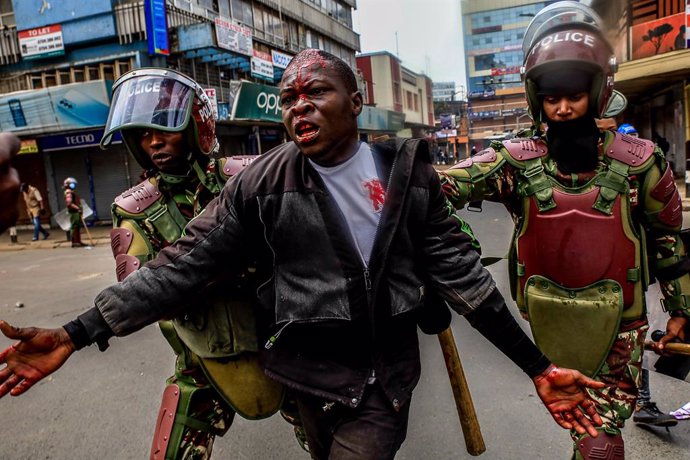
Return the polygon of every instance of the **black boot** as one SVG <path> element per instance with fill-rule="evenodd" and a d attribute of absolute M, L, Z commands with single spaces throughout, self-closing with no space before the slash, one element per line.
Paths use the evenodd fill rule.
<path fill-rule="evenodd" d="M 663 427 L 668 427 L 677 425 L 677 421 L 675 417 L 660 411 L 655 403 L 650 401 L 637 406 L 633 416 L 633 421 L 638 424 L 642 424 Z"/>

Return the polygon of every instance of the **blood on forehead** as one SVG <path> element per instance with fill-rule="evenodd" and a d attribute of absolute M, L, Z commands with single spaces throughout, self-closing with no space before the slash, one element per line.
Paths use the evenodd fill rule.
<path fill-rule="evenodd" d="M 318 50 L 309 49 L 302 52 L 295 56 L 290 63 L 283 79 L 283 83 L 289 83 L 295 86 L 302 86 L 312 79 L 318 74 L 321 74 L 328 69 L 333 70 L 335 69 L 334 63 L 330 60 L 322 55 Z"/>

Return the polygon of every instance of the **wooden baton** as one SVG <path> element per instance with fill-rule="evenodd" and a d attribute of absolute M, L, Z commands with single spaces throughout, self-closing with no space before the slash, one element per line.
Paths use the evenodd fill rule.
<path fill-rule="evenodd" d="M 486 447 L 483 438 L 469 389 L 467 383 L 451 328 L 449 327 L 437 335 L 443 354 L 453 394 L 465 441 L 467 452 L 473 456 L 477 456 L 486 451 Z"/>
<path fill-rule="evenodd" d="M 664 345 L 664 351 L 670 353 L 674 354 L 690 356 L 690 344 L 684 343 L 679 343 L 671 342 Z M 643 347 L 647 350 L 655 350 L 656 342 L 646 341 Z"/>
<path fill-rule="evenodd" d="M 81 220 L 83 224 L 83 226 L 88 236 L 91 246 L 95 246 L 95 244 L 87 225 L 86 224 L 85 220 L 82 216 Z"/>

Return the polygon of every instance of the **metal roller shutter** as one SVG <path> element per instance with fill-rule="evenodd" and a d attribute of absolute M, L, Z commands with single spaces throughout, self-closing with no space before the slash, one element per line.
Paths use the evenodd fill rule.
<path fill-rule="evenodd" d="M 112 147 L 105 151 L 98 148 L 87 148 L 93 180 L 93 195 L 95 199 L 95 204 L 94 213 L 99 221 L 111 220 L 111 205 L 115 197 L 130 187 L 128 180 L 129 173 L 126 166 L 126 159 L 127 153 L 123 146 L 119 145 Z"/>
<path fill-rule="evenodd" d="M 50 154 L 56 189 L 59 193 L 58 203 L 59 209 L 63 209 L 65 205 L 62 193 L 62 183 L 65 178 L 70 176 L 75 178 L 78 182 L 77 193 L 94 211 L 94 219 L 101 221 L 111 221 L 110 207 L 115 197 L 130 187 L 128 180 L 128 172 L 125 160 L 127 153 L 123 146 L 114 146 L 105 152 L 97 147 L 92 147 L 60 152 L 54 152 Z"/>

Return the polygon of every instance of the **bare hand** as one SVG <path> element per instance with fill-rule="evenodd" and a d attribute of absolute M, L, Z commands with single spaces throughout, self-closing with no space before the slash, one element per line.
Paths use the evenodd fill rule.
<path fill-rule="evenodd" d="M 655 345 L 654 350 L 657 354 L 664 355 L 668 355 L 664 350 L 665 344 L 678 339 L 682 342 L 686 342 L 686 328 L 690 326 L 690 322 L 687 317 L 670 317 L 667 323 L 666 330 L 666 335 L 659 340 Z"/>
<path fill-rule="evenodd" d="M 17 202 L 19 195 L 20 180 L 17 172 L 11 165 L 11 159 L 19 151 L 20 143 L 19 139 L 15 135 L 8 133 L 0 133 L 0 232 L 2 232 L 8 227 L 14 225 L 18 217 Z"/>
<path fill-rule="evenodd" d="M 602 420 L 596 411 L 594 403 L 589 397 L 584 389 L 585 387 L 599 389 L 607 386 L 602 382 L 598 382 L 585 376 L 578 371 L 566 368 L 561 368 L 553 365 L 541 374 L 533 378 L 537 393 L 556 422 L 563 428 L 569 430 L 573 429 L 580 434 L 587 433 L 594 438 L 598 434 L 593 425 L 602 426 Z"/>
<path fill-rule="evenodd" d="M 39 381 L 59 369 L 76 349 L 65 329 L 20 328 L 14 327 L 4 321 L 0 320 L 0 330 L 6 337 L 20 341 L 0 353 L 0 365 L 6 365 L 0 371 L 0 399 L 8 393 L 13 396 L 21 395 Z"/>

